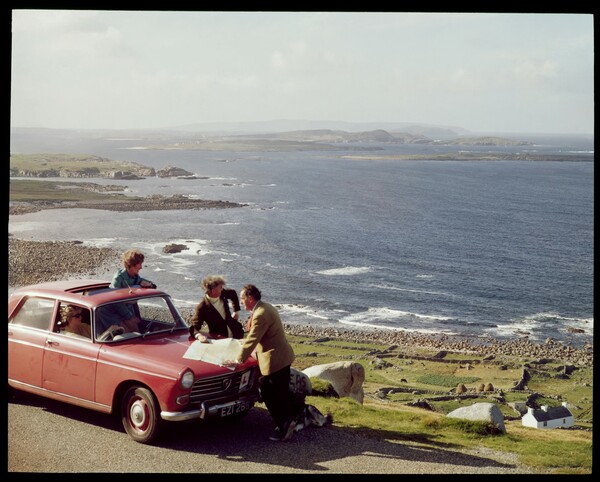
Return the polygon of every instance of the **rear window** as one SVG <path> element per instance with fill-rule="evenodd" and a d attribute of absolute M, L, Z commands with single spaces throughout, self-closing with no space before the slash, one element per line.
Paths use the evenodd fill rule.
<path fill-rule="evenodd" d="M 20 325 L 47 330 L 49 327 L 53 316 L 54 308 L 54 301 L 41 298 L 28 298 L 21 307 L 13 318 L 9 322 L 16 325 Z"/>

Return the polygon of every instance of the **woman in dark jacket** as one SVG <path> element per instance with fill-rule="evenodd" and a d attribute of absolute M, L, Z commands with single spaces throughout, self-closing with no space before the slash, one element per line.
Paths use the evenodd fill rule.
<path fill-rule="evenodd" d="M 196 307 L 195 312 L 191 320 L 190 332 L 191 336 L 204 343 L 208 341 L 207 337 L 200 332 L 205 322 L 208 327 L 209 334 L 214 335 L 220 335 L 224 337 L 241 339 L 244 335 L 244 331 L 242 326 L 238 319 L 240 308 L 239 300 L 235 290 L 225 288 L 226 280 L 221 276 L 210 275 L 203 279 L 202 284 L 205 291 L 204 297 Z M 233 306 L 233 314 L 231 313 L 230 302 Z"/>

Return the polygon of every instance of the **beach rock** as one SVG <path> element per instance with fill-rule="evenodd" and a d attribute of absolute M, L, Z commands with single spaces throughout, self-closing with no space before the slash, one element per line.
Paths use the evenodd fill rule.
<path fill-rule="evenodd" d="M 375 358 L 374 360 L 370 361 L 369 365 L 372 365 L 374 369 L 382 369 L 394 366 L 392 364 L 380 358 Z"/>
<path fill-rule="evenodd" d="M 352 398 L 362 404 L 364 399 L 364 394 L 363 385 L 365 378 L 365 369 L 360 363 L 354 362 L 336 362 L 327 364 L 315 365 L 302 371 L 309 377 L 316 377 L 330 382 L 339 396 Z"/>
<path fill-rule="evenodd" d="M 416 401 L 407 403 L 408 406 L 412 406 L 421 408 L 432 411 L 435 411 L 434 407 L 431 404 L 428 400 L 424 398 L 421 398 L 417 400 Z M 414 391 L 413 394 L 418 394 L 419 392 Z"/>
<path fill-rule="evenodd" d="M 184 250 L 188 250 L 189 249 L 186 245 L 180 244 L 168 244 L 170 245 L 165 245 L 163 248 L 163 252 L 169 254 L 170 254 L 178 253 Z"/>
<path fill-rule="evenodd" d="M 129 171 L 115 170 L 117 171 L 110 171 L 105 174 L 105 177 L 110 179 L 129 180 L 139 180 L 144 178 L 142 177 L 141 177 L 136 174 Z"/>
<path fill-rule="evenodd" d="M 461 407 L 447 414 L 447 417 L 463 419 L 475 421 L 483 421 L 492 423 L 497 426 L 502 433 L 506 433 L 506 429 L 504 423 L 504 418 L 500 409 L 496 404 L 488 402 L 480 402 L 467 407 Z"/>
<path fill-rule="evenodd" d="M 168 166 L 164 168 L 157 170 L 156 173 L 157 177 L 163 178 L 172 177 L 191 176 L 194 174 L 183 169 L 172 166 Z"/>

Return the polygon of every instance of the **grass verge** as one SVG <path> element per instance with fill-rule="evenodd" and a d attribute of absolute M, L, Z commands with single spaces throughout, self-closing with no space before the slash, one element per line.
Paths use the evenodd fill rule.
<path fill-rule="evenodd" d="M 337 343 L 334 339 L 322 343 L 300 336 L 289 336 L 297 356 L 293 367 L 300 370 L 310 366 L 339 361 L 353 361 L 363 364 L 366 373 L 364 386 L 365 400 L 362 405 L 352 399 L 317 396 L 307 396 L 307 403 L 314 405 L 323 413 L 332 413 L 334 426 L 355 430 L 363 436 L 395 440 L 404 443 L 467 451 L 485 449 L 506 454 L 513 458 L 517 464 L 530 467 L 542 473 L 555 474 L 590 474 L 592 469 L 592 448 L 591 413 L 593 405 L 592 368 L 576 368 L 569 377 L 563 377 L 559 361 L 536 365 L 534 360 L 509 357 L 494 360 L 474 359 L 470 354 L 468 363 L 461 362 L 460 356 L 453 356 L 451 363 L 435 359 L 432 352 L 430 358 L 423 359 L 424 352 L 420 350 L 418 359 L 407 358 L 403 353 L 385 351 L 388 347 L 370 343 Z M 575 417 L 576 429 L 536 429 L 522 426 L 519 415 L 508 403 L 515 401 L 523 401 L 536 394 L 538 403 L 553 406 L 567 400 Z M 446 414 L 458 407 L 470 405 L 478 402 L 492 402 L 497 404 L 505 417 L 505 435 L 487 423 L 446 418 Z M 510 390 L 519 378 L 524 367 L 529 367 L 532 376 L 527 390 L 516 392 Z M 477 392 L 482 382 L 495 386 L 493 394 Z M 418 399 L 428 399 L 431 410 L 410 405 Z M 458 383 L 464 383 L 469 391 L 461 396 L 452 391 Z M 386 353 L 384 369 L 375 360 L 382 352 Z M 380 391 L 396 388 L 402 390 L 383 396 Z M 455 394 L 448 400 L 435 400 L 450 394 Z"/>

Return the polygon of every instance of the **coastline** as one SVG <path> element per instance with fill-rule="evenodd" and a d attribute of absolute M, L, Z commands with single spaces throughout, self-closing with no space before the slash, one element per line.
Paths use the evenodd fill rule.
<path fill-rule="evenodd" d="M 287 334 L 310 337 L 319 340 L 332 339 L 354 343 L 378 343 L 402 347 L 409 353 L 419 348 L 430 350 L 447 351 L 464 354 L 467 359 L 469 355 L 486 357 L 505 356 L 531 358 L 541 360 L 556 360 L 578 366 L 593 366 L 593 344 L 587 344 L 580 348 L 573 347 L 569 344 L 549 339 L 542 343 L 535 343 L 524 337 L 513 340 L 500 340 L 489 337 L 479 338 L 457 336 L 421 334 L 417 332 L 319 327 L 285 323 Z M 119 252 L 115 249 L 84 246 L 81 241 L 30 241 L 13 238 L 9 233 L 9 294 L 11 288 L 69 277 L 94 277 L 107 278 L 119 265 Z M 189 319 L 192 310 L 180 310 L 185 319 Z"/>
<path fill-rule="evenodd" d="M 73 208 L 96 209 L 115 211 L 145 211 L 168 210 L 197 209 L 222 209 L 242 207 L 247 205 L 227 201 L 217 200 L 212 200 L 190 199 L 186 197 L 174 195 L 169 197 L 156 195 L 152 197 L 148 197 L 142 200 L 129 200 L 117 199 L 96 200 L 92 202 L 87 202 L 82 200 L 74 201 L 37 201 L 11 202 L 9 205 L 9 215 L 15 215 L 31 213 L 46 209 L 56 209 Z"/>

